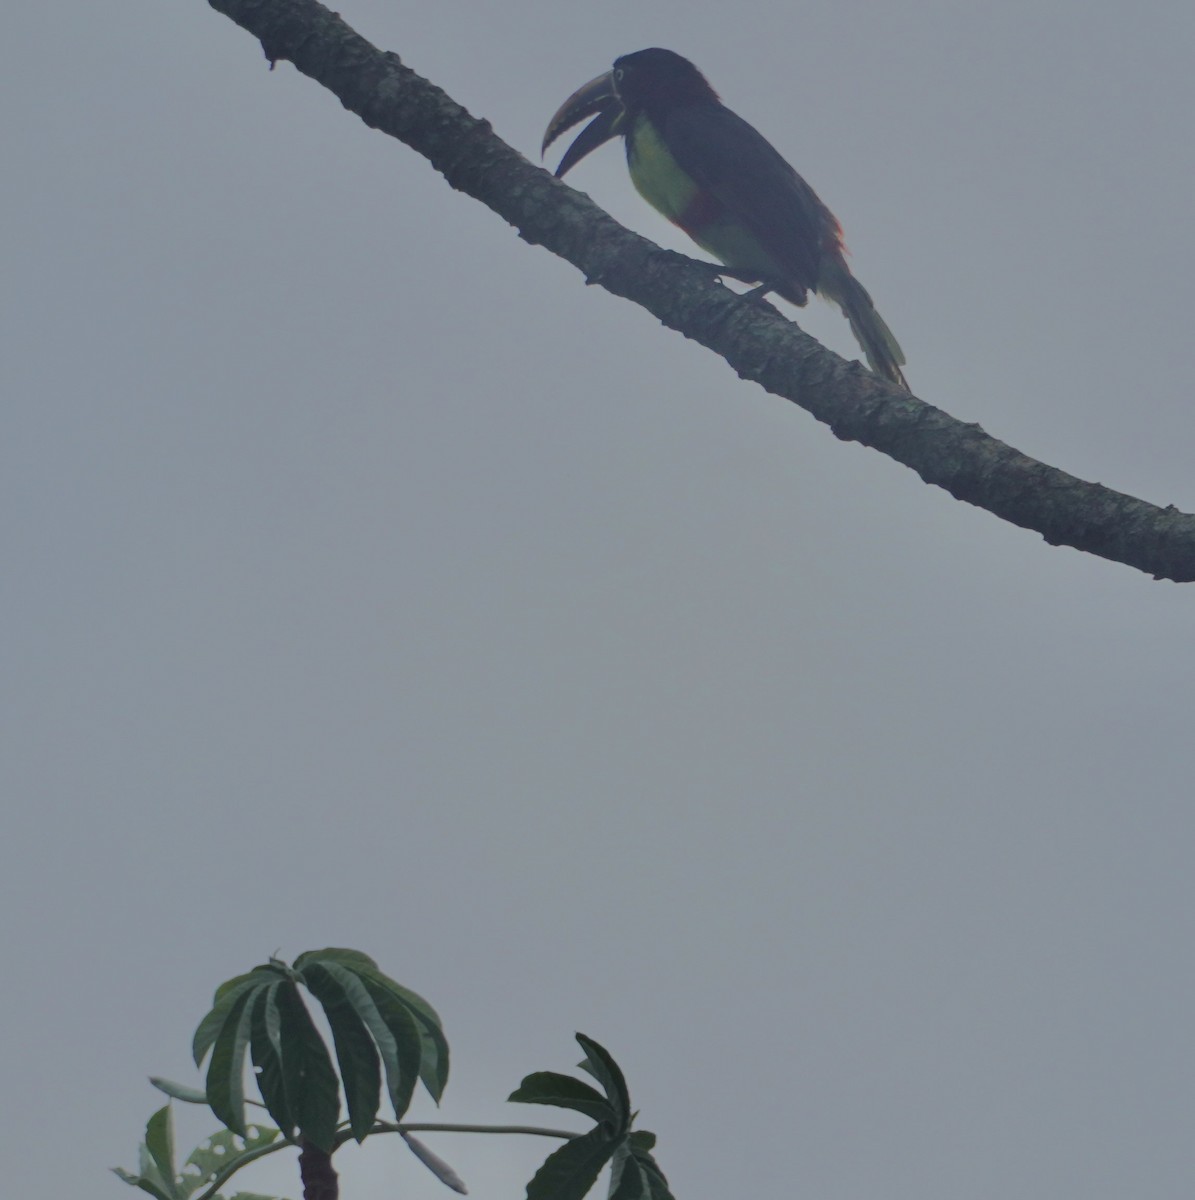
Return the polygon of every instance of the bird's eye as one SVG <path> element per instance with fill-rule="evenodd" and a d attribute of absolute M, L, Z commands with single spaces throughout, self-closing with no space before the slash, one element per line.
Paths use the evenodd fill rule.
<path fill-rule="evenodd" d="M 614 82 L 620 82 L 623 78 L 625 73 L 623 68 L 616 68 L 613 73 Z"/>

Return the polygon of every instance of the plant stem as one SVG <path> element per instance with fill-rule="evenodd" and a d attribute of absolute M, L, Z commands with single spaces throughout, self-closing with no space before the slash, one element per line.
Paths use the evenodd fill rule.
<path fill-rule="evenodd" d="M 560 1138 L 568 1140 L 581 1136 L 579 1132 L 525 1125 L 499 1125 L 405 1122 L 399 1124 L 377 1121 L 376 1127 L 385 1131 L 404 1132 L 450 1132 L 473 1133 L 520 1134 Z"/>

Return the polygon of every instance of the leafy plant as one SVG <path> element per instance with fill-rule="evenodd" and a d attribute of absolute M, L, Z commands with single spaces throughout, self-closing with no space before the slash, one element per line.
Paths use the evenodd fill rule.
<path fill-rule="evenodd" d="M 246 1052 L 251 1055 L 262 1100 L 275 1123 L 288 1139 L 296 1136 L 329 1154 L 334 1149 L 340 1114 L 340 1084 L 345 1089 L 351 1134 L 360 1142 L 371 1132 L 379 1107 L 382 1072 L 396 1121 L 406 1113 L 418 1078 L 438 1103 L 448 1079 L 449 1053 L 437 1014 L 426 1001 L 383 974 L 371 958 L 357 951 L 331 948 L 300 955 L 291 967 L 276 958 L 220 985 L 211 1009 L 195 1031 L 192 1050 L 197 1067 L 211 1052 L 206 1081 L 206 1100 L 219 1120 L 240 1135 L 245 1131 L 243 1081 Z M 330 1028 L 340 1071 L 339 1081 L 325 1045 L 302 999 L 298 984 L 303 984 L 321 1005 Z"/>
<path fill-rule="evenodd" d="M 610 1200 L 672 1200 L 665 1178 L 650 1152 L 657 1141 L 654 1133 L 630 1131 L 634 1117 L 624 1076 L 610 1054 L 596 1042 L 579 1032 L 576 1036 L 586 1057 L 577 1065 L 595 1078 L 604 1090 L 600 1092 L 583 1080 L 550 1071 L 531 1073 L 508 1099 L 515 1102 L 544 1104 L 573 1109 L 593 1118 L 597 1122 L 593 1130 L 573 1139 L 550 1155 L 527 1186 L 527 1200 L 579 1200 L 591 1189 L 604 1165 L 611 1162 Z"/>
<path fill-rule="evenodd" d="M 138 1175 L 114 1167 L 119 1178 L 160 1200 L 187 1200 L 201 1188 L 209 1189 L 203 1194 L 210 1200 L 225 1200 L 218 1196 L 218 1188 L 238 1170 L 259 1158 L 276 1143 L 280 1131 L 267 1127 L 252 1127 L 244 1138 L 225 1129 L 208 1139 L 189 1156 L 181 1173 L 176 1170 L 170 1104 L 155 1111 L 147 1123 L 145 1141 L 140 1148 Z M 237 1192 L 227 1200 L 275 1200 L 256 1193 Z"/>
<path fill-rule="evenodd" d="M 379 1133 L 398 1133 L 418 1160 L 448 1187 L 462 1194 L 468 1190 L 454 1170 L 413 1135 L 415 1131 L 527 1134 L 563 1139 L 565 1144 L 548 1156 L 527 1187 L 527 1200 L 579 1200 L 590 1190 L 604 1166 L 611 1166 L 610 1200 L 673 1200 L 652 1153 L 655 1135 L 631 1129 L 634 1119 L 624 1075 L 606 1049 L 583 1034 L 576 1035 L 586 1055 L 580 1065 L 602 1088 L 554 1071 L 528 1074 L 509 1100 L 569 1108 L 596 1121 L 588 1133 L 535 1127 L 402 1122 L 419 1080 L 438 1105 L 448 1079 L 449 1049 L 436 1012 L 427 1001 L 384 974 L 370 957 L 356 950 L 329 948 L 300 955 L 291 966 L 276 958 L 222 984 L 194 1034 L 192 1049 L 197 1067 L 208 1061 L 204 1089 L 154 1077 L 150 1082 L 174 1100 L 208 1106 L 226 1128 L 195 1150 L 179 1172 L 176 1167 L 170 1104 L 156 1111 L 148 1121 L 137 1173 L 116 1169 L 119 1178 L 160 1200 L 275 1200 L 252 1193 L 219 1194 L 235 1172 L 267 1155 L 289 1147 L 300 1148 L 300 1170 L 306 1196 L 336 1200 L 337 1182 L 330 1155 L 345 1142 Z M 303 999 L 303 989 L 319 1003 L 332 1036 L 336 1064 Z M 245 1060 L 252 1061 L 260 1102 L 244 1095 Z M 246 1104 L 266 1109 L 278 1128 L 246 1120 Z M 383 1084 L 396 1120 L 378 1119 Z M 348 1120 L 340 1119 L 343 1093 Z"/>

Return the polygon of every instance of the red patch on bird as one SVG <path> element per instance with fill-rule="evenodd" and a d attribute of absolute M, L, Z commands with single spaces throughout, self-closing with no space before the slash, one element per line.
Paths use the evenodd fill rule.
<path fill-rule="evenodd" d="M 681 214 L 673 219 L 674 223 L 693 238 L 725 212 L 724 206 L 709 192 L 699 189 Z"/>

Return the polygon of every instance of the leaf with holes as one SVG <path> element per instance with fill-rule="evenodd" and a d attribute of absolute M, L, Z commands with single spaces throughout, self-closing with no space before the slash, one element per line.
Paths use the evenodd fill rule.
<path fill-rule="evenodd" d="M 218 1180 L 226 1180 L 242 1167 L 262 1156 L 265 1150 L 276 1143 L 280 1135 L 279 1130 L 270 1127 L 250 1124 L 244 1138 L 227 1130 L 222 1130 L 209 1138 L 194 1150 L 187 1160 L 180 1181 L 183 1194 L 188 1196 L 202 1188 L 210 1187 Z"/>

